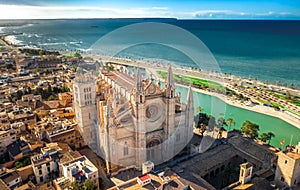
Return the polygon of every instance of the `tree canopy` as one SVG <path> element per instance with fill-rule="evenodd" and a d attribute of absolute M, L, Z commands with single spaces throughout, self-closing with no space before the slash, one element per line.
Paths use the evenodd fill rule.
<path fill-rule="evenodd" d="M 258 137 L 259 125 L 255 124 L 257 123 L 252 123 L 251 121 L 247 120 L 243 123 L 242 129 L 242 133 L 252 138 L 256 138 Z"/>

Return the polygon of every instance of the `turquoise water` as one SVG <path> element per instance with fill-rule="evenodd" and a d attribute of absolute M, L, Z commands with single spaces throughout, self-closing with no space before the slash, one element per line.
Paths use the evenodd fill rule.
<path fill-rule="evenodd" d="M 235 128 L 236 129 L 241 129 L 243 122 L 246 120 L 259 124 L 260 128 L 259 134 L 263 133 L 272 132 L 276 135 L 271 141 L 271 145 L 276 147 L 280 147 L 280 141 L 284 139 L 285 141 L 285 145 L 289 144 L 291 139 L 291 135 L 293 135 L 292 142 L 294 145 L 300 142 L 300 130 L 292 125 L 280 119 L 267 115 L 232 106 L 225 103 L 220 99 L 213 96 L 208 95 L 196 92 L 193 93 L 194 101 L 194 107 L 201 106 L 203 110 L 202 112 L 212 115 L 217 119 L 220 117 L 224 117 L 226 121 L 229 118 L 233 118 L 236 123 L 231 129 Z M 181 101 L 185 102 L 186 99 L 187 89 L 182 87 L 177 87 L 177 90 L 181 92 Z"/>

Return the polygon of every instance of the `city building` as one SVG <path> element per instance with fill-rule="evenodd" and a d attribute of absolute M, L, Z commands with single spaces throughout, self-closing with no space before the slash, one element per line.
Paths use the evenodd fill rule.
<path fill-rule="evenodd" d="M 294 189 L 300 189 L 300 142 L 298 144 L 295 148 L 289 147 L 284 151 L 277 153 L 278 157 L 277 166 L 275 177 L 275 181 L 277 186 L 280 187 L 288 186 Z"/>
<path fill-rule="evenodd" d="M 73 96 L 71 92 L 65 92 L 63 93 L 59 93 L 58 96 L 59 100 L 63 100 L 67 102 L 68 104 L 71 103 L 72 103 Z"/>
<path fill-rule="evenodd" d="M 1 112 L 0 115 L 0 128 L 1 130 L 5 130 L 9 129 L 10 123 L 8 116 L 6 112 Z"/>
<path fill-rule="evenodd" d="M 63 190 L 68 189 L 68 186 L 69 188 L 71 184 L 71 180 L 68 178 L 63 176 L 58 178 L 54 180 L 53 181 L 53 186 L 54 186 L 56 190 Z"/>
<path fill-rule="evenodd" d="M 252 177 L 252 171 L 253 167 L 252 164 L 248 163 L 244 163 L 240 165 L 240 172 L 239 181 L 242 185 L 243 184 L 250 182 Z"/>
<path fill-rule="evenodd" d="M 14 132 L 10 131 L 0 131 L 0 145 L 1 147 L 5 147 L 14 142 L 15 140 L 16 142 L 16 136 Z"/>
<path fill-rule="evenodd" d="M 65 178 L 66 177 L 71 180 L 71 182 L 75 181 L 76 180 L 82 183 L 86 180 L 89 179 L 98 185 L 98 170 L 91 161 L 86 158 L 86 156 L 81 156 L 81 157 L 71 160 L 73 161 L 66 162 L 63 164 L 62 165 L 62 174 Z"/>
<path fill-rule="evenodd" d="M 6 147 L 9 154 L 12 159 L 17 160 L 25 156 L 27 156 L 31 154 L 31 150 L 28 143 L 27 143 L 25 139 L 21 138 L 18 138 L 17 140 L 10 144 Z"/>
<path fill-rule="evenodd" d="M 53 122 L 49 125 L 51 126 L 50 128 L 46 130 L 46 139 L 47 139 L 51 142 L 64 142 L 70 144 L 74 144 L 76 140 L 74 126 L 69 120 L 65 119 L 66 120 L 55 121 L 57 122 Z"/>
<path fill-rule="evenodd" d="M 30 109 L 32 108 L 16 108 L 16 109 L 8 113 L 8 116 L 11 123 L 22 122 L 23 122 L 29 125 L 32 124 L 36 123 L 36 114 Z"/>
<path fill-rule="evenodd" d="M 22 180 L 21 178 L 16 171 L 9 172 L 3 171 L 1 171 L 0 176 L 0 178 L 9 188 L 14 189 L 16 187 L 20 186 L 22 184 Z"/>
<path fill-rule="evenodd" d="M 41 184 L 48 181 L 54 179 L 57 175 L 58 177 L 58 170 L 59 154 L 57 150 L 50 148 L 52 147 L 48 147 L 44 149 L 43 149 L 41 154 L 35 155 L 31 157 L 32 166 L 34 174 L 35 175 L 37 184 Z"/>

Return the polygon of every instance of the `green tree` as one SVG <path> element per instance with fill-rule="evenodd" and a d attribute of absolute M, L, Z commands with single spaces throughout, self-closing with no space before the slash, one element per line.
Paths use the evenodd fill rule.
<path fill-rule="evenodd" d="M 50 96 L 51 95 L 53 91 L 51 85 L 48 85 L 47 92 Z"/>
<path fill-rule="evenodd" d="M 268 134 L 267 133 L 263 133 L 261 134 L 259 139 L 264 142 L 267 142 L 268 138 Z"/>
<path fill-rule="evenodd" d="M 23 167 L 23 163 L 18 161 L 17 162 L 16 161 L 14 165 L 16 168 L 20 168 Z"/>
<path fill-rule="evenodd" d="M 22 98 L 23 94 L 24 93 L 20 90 L 18 90 L 16 94 L 18 100 Z"/>
<path fill-rule="evenodd" d="M 75 58 L 77 58 L 81 59 L 82 57 L 80 53 L 76 52 L 73 54 L 74 59 Z"/>
<path fill-rule="evenodd" d="M 295 87 L 295 85 L 293 83 L 290 85 L 293 90 Z"/>
<path fill-rule="evenodd" d="M 65 85 L 61 87 L 61 92 L 69 92 L 71 90 L 66 86 Z"/>
<path fill-rule="evenodd" d="M 76 180 L 72 182 L 69 188 L 71 189 L 69 190 L 81 190 L 80 182 Z"/>
<path fill-rule="evenodd" d="M 38 55 L 39 53 L 39 57 L 40 56 L 44 55 L 45 52 L 43 50 L 39 50 Z"/>
<path fill-rule="evenodd" d="M 83 189 L 86 190 L 96 190 L 97 188 L 97 184 L 92 181 L 89 179 L 88 179 L 84 182 L 83 187 Z"/>
<path fill-rule="evenodd" d="M 235 122 L 233 118 L 229 118 L 228 117 L 227 122 L 229 126 L 229 130 L 231 130 L 232 125 L 235 125 Z"/>
<path fill-rule="evenodd" d="M 197 113 L 201 113 L 203 109 L 201 106 L 198 106 L 196 109 Z"/>
<path fill-rule="evenodd" d="M 248 120 L 246 120 L 243 124 L 242 129 L 242 133 L 252 138 L 256 138 L 258 137 L 259 125 L 256 124 L 251 122 Z"/>
<path fill-rule="evenodd" d="M 53 94 L 52 96 L 51 94 L 48 98 L 48 101 L 54 100 Z"/>
<path fill-rule="evenodd" d="M 270 144 L 271 140 L 271 139 L 275 137 L 275 134 L 271 132 L 268 132 L 267 135 L 268 135 L 268 139 L 266 140 L 268 140 L 268 144 Z"/>
<path fill-rule="evenodd" d="M 40 73 L 41 69 L 40 71 L 40 68 L 36 68 L 35 71 L 36 73 Z"/>

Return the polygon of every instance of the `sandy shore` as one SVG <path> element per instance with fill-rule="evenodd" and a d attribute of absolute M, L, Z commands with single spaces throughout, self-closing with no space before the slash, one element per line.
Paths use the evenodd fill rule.
<path fill-rule="evenodd" d="M 277 111 L 273 108 L 264 106 L 263 105 L 247 106 L 236 100 L 229 99 L 227 96 L 213 92 L 210 92 L 203 90 L 195 88 L 193 88 L 193 91 L 198 92 L 212 96 L 219 98 L 221 100 L 226 103 L 230 105 L 244 109 L 245 109 L 263 114 L 275 117 L 283 120 L 296 127 L 300 129 L 300 120 L 299 120 L 288 114 L 282 111 Z M 184 85 L 179 85 L 182 86 Z"/>

